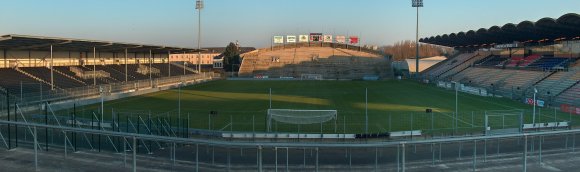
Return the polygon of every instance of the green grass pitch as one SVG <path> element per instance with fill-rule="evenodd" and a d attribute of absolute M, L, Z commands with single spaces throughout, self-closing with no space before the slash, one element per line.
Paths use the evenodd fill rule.
<path fill-rule="evenodd" d="M 266 111 L 269 107 L 269 89 L 272 88 L 272 108 L 281 109 L 338 110 L 337 120 L 321 124 L 301 125 L 294 125 L 278 123 L 273 124 L 273 131 L 282 132 L 321 133 L 321 127 L 323 133 L 365 133 L 365 89 L 368 89 L 368 104 L 369 132 L 375 133 L 380 132 L 412 130 L 422 130 L 427 133 L 448 133 L 452 131 L 453 124 L 455 120 L 460 131 L 469 132 L 483 132 L 484 114 L 485 110 L 500 110 L 523 109 L 526 122 L 531 120 L 531 106 L 505 98 L 482 97 L 463 93 L 459 93 L 459 110 L 460 114 L 456 120 L 452 115 L 455 110 L 455 92 L 433 86 L 412 81 L 389 80 L 385 81 L 232 81 L 220 80 L 192 86 L 181 88 L 181 110 L 182 126 L 189 120 L 189 126 L 193 128 L 229 131 L 249 131 L 264 132 L 266 123 Z M 111 110 L 122 116 L 140 116 L 144 119 L 148 118 L 150 111 L 153 118 L 159 117 L 170 118 L 173 125 L 177 125 L 179 91 L 175 89 L 145 95 L 104 102 L 105 116 L 111 117 Z M 557 112 L 553 109 L 540 109 L 538 120 L 543 122 L 554 121 L 568 121 L 571 117 L 567 114 Z M 99 104 L 77 108 L 79 113 L 87 115 L 101 107 Z M 514 124 L 515 118 L 507 118 L 507 125 Z M 428 108 L 434 109 L 432 115 L 424 112 Z M 218 111 L 217 115 L 210 116 L 209 111 Z"/>

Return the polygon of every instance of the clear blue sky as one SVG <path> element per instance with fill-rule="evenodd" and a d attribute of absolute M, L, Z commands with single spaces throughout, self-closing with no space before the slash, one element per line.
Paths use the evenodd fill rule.
<path fill-rule="evenodd" d="M 225 46 L 228 42 L 239 40 L 243 46 L 269 47 L 272 35 L 295 35 L 316 32 L 357 35 L 361 36 L 363 44 L 386 45 L 402 40 L 415 38 L 415 9 L 411 7 L 411 0 L 205 0 L 206 7 L 202 12 L 202 46 Z M 141 43 L 189 47 L 197 47 L 197 14 L 194 10 L 195 4 L 194 0 L 2 0 L 0 14 L 0 35 L 11 34 L 20 34 Z M 526 20 L 536 21 L 544 16 L 556 18 L 567 13 L 580 13 L 580 0 L 424 0 L 425 5 L 420 12 L 420 37 L 424 37 L 500 25 L 510 22 L 515 23 Z"/>

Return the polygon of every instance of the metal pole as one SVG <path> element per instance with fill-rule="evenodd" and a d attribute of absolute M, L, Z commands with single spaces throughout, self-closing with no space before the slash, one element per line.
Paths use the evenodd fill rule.
<path fill-rule="evenodd" d="M 455 85 L 456 83 L 455 88 L 456 94 L 455 109 L 455 116 L 456 114 L 455 121 L 455 130 L 457 130 L 458 124 L 458 120 L 457 122 L 459 114 L 458 113 L 458 87 L 459 85 L 456 81 Z"/>
<path fill-rule="evenodd" d="M 400 167 L 401 163 L 400 165 L 400 145 L 397 145 L 397 158 L 396 156 L 397 164 L 397 171 L 400 171 L 401 168 Z"/>
<path fill-rule="evenodd" d="M 477 159 L 477 140 L 474 140 L 474 144 L 473 157 L 473 168 L 472 168 L 474 172 L 476 171 Z"/>
<path fill-rule="evenodd" d="M 128 51 L 126 47 L 125 50 L 125 82 L 128 82 Z"/>
<path fill-rule="evenodd" d="M 262 146 L 258 146 L 258 157 L 257 155 L 258 159 L 257 157 L 258 165 L 258 171 L 261 172 L 263 171 L 262 164 Z"/>
<path fill-rule="evenodd" d="M 38 146 L 37 133 L 37 129 L 38 128 L 34 127 L 34 152 L 35 158 L 34 156 L 35 166 L 35 170 L 38 171 Z"/>
<path fill-rule="evenodd" d="M 178 86 L 178 118 L 180 122 L 181 119 L 181 87 L 182 83 L 179 83 Z M 180 124 L 181 126 L 181 123 Z"/>
<path fill-rule="evenodd" d="M 200 145 L 196 144 L 196 148 L 195 159 L 196 163 L 195 164 L 195 171 L 198 172 L 199 170 L 199 146 Z"/>
<path fill-rule="evenodd" d="M 368 88 L 365 88 L 365 133 L 368 134 Z"/>
<path fill-rule="evenodd" d="M 273 89 L 269 88 L 269 108 L 272 109 L 272 90 Z"/>
<path fill-rule="evenodd" d="M 416 28 L 416 78 L 419 79 L 419 40 L 418 36 L 419 32 L 419 6 L 417 6 L 416 9 L 417 13 Z"/>
<path fill-rule="evenodd" d="M 198 11 L 198 73 L 201 73 L 201 10 L 203 9 L 204 5 L 202 0 L 198 0 L 198 4 L 199 3 L 197 7 Z"/>
<path fill-rule="evenodd" d="M 51 90 L 54 90 L 54 82 L 53 67 L 53 45 L 50 45 L 50 56 L 51 60 L 50 65 L 50 73 Z"/>
<path fill-rule="evenodd" d="M 535 124 L 536 109 L 536 95 L 537 91 L 535 91 L 533 97 L 534 98 L 533 102 L 534 100 L 533 105 L 533 119 L 532 124 L 536 125 Z"/>
<path fill-rule="evenodd" d="M 543 136 L 540 136 L 539 143 L 539 162 L 541 165 L 542 161 L 542 148 Z"/>
<path fill-rule="evenodd" d="M 96 47 L 93 47 L 93 76 L 94 86 L 96 86 Z"/>
<path fill-rule="evenodd" d="M 135 136 L 133 136 L 133 153 L 132 151 L 133 155 L 133 172 L 137 172 L 137 165 L 136 167 L 137 162 L 136 157 L 136 153 L 137 141 Z"/>
<path fill-rule="evenodd" d="M 63 137 L 64 142 L 63 140 L 64 148 L 64 158 L 66 161 L 67 157 L 67 141 L 66 143 L 67 139 L 66 141 L 67 136 L 66 135 L 66 131 L 63 131 L 64 139 Z"/>
<path fill-rule="evenodd" d="M 406 155 L 405 148 L 405 144 L 403 144 L 405 143 L 401 144 L 402 150 L 402 155 L 401 159 L 402 165 L 401 164 L 402 168 L 402 172 L 405 172 L 405 153 Z"/>
<path fill-rule="evenodd" d="M 152 74 L 152 50 L 149 50 L 149 71 L 148 69 L 149 74 L 150 86 L 153 87 Z"/>
<path fill-rule="evenodd" d="M 523 172 L 526 172 L 527 170 L 527 136 L 524 136 L 524 146 L 523 161 Z"/>
<path fill-rule="evenodd" d="M 168 55 L 167 59 L 168 65 L 168 76 L 171 77 L 171 65 L 170 61 L 171 51 L 168 51 Z"/>
<path fill-rule="evenodd" d="M 320 171 L 319 170 L 319 150 L 317 146 L 316 151 L 316 172 Z"/>

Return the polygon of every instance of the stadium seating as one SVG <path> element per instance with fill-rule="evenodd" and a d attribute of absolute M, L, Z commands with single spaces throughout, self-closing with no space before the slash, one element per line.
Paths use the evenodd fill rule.
<path fill-rule="evenodd" d="M 571 105 L 580 106 L 580 83 L 577 82 L 576 84 L 568 89 L 557 97 L 556 102 L 563 103 Z"/>
<path fill-rule="evenodd" d="M 519 66 L 523 67 L 527 66 L 532 63 L 541 58 L 542 58 L 542 56 L 537 54 L 534 54 L 529 56 L 524 59 L 523 60 L 520 64 Z"/>
<path fill-rule="evenodd" d="M 267 76 L 271 78 L 288 77 L 300 78 L 302 74 L 317 74 L 321 75 L 326 79 L 361 79 L 365 76 L 376 76 L 385 77 L 391 75 L 390 66 L 387 59 L 380 55 L 347 49 L 326 47 L 301 47 L 297 48 L 282 49 L 273 51 L 266 51 L 244 55 L 242 63 L 240 67 L 239 76 L 244 77 Z"/>
<path fill-rule="evenodd" d="M 569 71 L 560 71 L 553 74 L 543 80 L 534 86 L 539 90 L 539 93 L 538 93 L 541 97 L 545 97 L 556 96 L 558 95 L 565 90 L 569 88 L 575 84 L 580 80 L 580 69 L 579 71 L 573 70 Z"/>
<path fill-rule="evenodd" d="M 462 63 L 461 63 L 440 75 L 439 77 L 442 78 L 446 78 L 464 70 L 473 65 L 475 62 L 487 57 L 490 55 L 488 52 L 481 52 L 466 60 Z"/>
<path fill-rule="evenodd" d="M 562 67 L 567 66 L 567 62 L 569 61 L 569 58 L 564 58 L 552 57 L 546 56 L 548 57 L 544 57 L 538 60 L 533 63 L 529 64 L 527 67 L 533 68 L 546 69 L 551 69 L 557 67 Z"/>
<path fill-rule="evenodd" d="M 11 68 L 0 68 L 0 75 L 3 77 L 0 80 L 0 86 L 8 91 L 13 94 L 21 92 L 21 85 L 23 93 L 34 92 L 38 92 L 41 90 L 49 90 L 50 86 L 45 83 L 41 82 Z"/>
<path fill-rule="evenodd" d="M 508 59 L 508 58 L 495 55 L 493 55 L 478 62 L 476 65 L 481 66 L 502 66 Z"/>
<path fill-rule="evenodd" d="M 54 82 L 55 86 L 59 87 L 60 88 L 69 88 L 86 86 L 86 83 L 73 79 L 62 74 L 58 72 L 53 72 Z M 26 72 L 40 78 L 41 79 L 45 81 L 50 82 L 51 78 L 51 73 L 49 68 L 41 67 L 28 67 L 24 68 L 19 68 Z"/>
<path fill-rule="evenodd" d="M 507 63 L 506 67 L 515 67 L 519 65 L 524 59 L 524 57 L 514 56 L 515 57 L 511 57 L 511 60 L 510 58 L 508 65 Z"/>
<path fill-rule="evenodd" d="M 454 58 L 452 58 L 443 62 L 445 64 L 439 65 L 438 65 L 436 69 L 432 70 L 429 71 L 428 76 L 429 76 L 433 78 L 439 78 L 443 73 L 447 72 L 452 69 L 462 64 L 477 55 L 477 53 L 464 53 L 466 54 L 461 54 L 459 55 Z"/>

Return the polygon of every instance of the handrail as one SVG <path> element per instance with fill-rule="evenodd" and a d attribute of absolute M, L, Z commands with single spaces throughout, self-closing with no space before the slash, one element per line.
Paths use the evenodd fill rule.
<path fill-rule="evenodd" d="M 370 142 L 344 143 L 330 142 L 304 143 L 298 142 L 270 142 L 266 141 L 244 142 L 237 142 L 229 140 L 217 140 L 193 138 L 170 137 L 166 136 L 140 134 L 111 131 L 67 127 L 33 123 L 29 123 L 1 120 L 0 119 L 0 124 L 20 125 L 22 126 L 31 127 L 48 128 L 73 132 L 104 135 L 119 137 L 134 137 L 138 139 L 166 142 L 172 142 L 182 144 L 209 144 L 218 146 L 237 147 L 256 147 L 260 146 L 265 147 L 309 147 L 313 148 L 317 147 L 334 148 L 354 147 L 359 148 L 377 147 L 394 146 L 404 144 L 421 144 L 438 143 L 461 142 L 482 140 L 515 138 L 524 137 L 547 136 L 571 134 L 575 134 L 580 133 L 580 129 L 536 132 L 532 133 L 519 133 L 500 135 L 478 136 L 468 137 L 438 138 L 427 140 L 418 140 L 383 142 L 385 141 Z"/>

